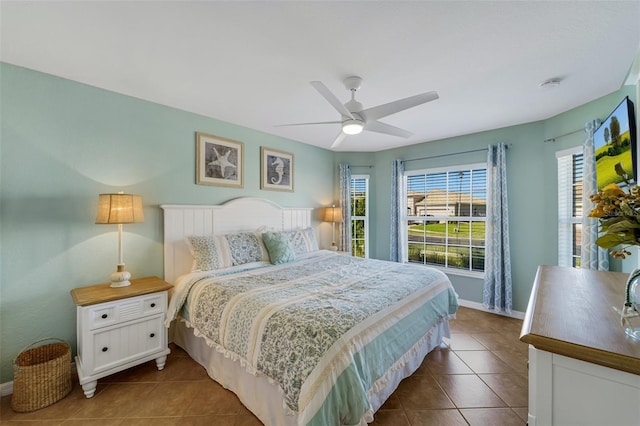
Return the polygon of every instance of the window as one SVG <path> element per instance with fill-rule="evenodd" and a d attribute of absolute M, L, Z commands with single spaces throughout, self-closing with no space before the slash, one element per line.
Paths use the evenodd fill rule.
<path fill-rule="evenodd" d="M 410 263 L 418 263 L 445 268 L 450 272 L 473 275 L 484 274 L 485 252 L 485 228 L 487 191 L 486 174 L 486 163 L 473 165 L 405 172 L 406 207 L 407 211 L 406 224 L 407 258 Z"/>
<path fill-rule="evenodd" d="M 558 265 L 580 267 L 581 254 L 582 220 L 583 156 L 581 146 L 577 148 L 561 151 L 556 154 L 558 165 Z"/>
<path fill-rule="evenodd" d="M 351 241 L 352 255 L 358 257 L 369 258 L 368 237 L 368 230 L 369 226 L 368 222 L 369 202 L 369 175 L 352 175 L 351 182 L 351 231 L 352 239 Z"/>

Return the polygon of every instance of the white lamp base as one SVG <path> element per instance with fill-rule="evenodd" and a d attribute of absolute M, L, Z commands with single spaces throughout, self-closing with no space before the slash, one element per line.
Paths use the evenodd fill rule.
<path fill-rule="evenodd" d="M 329 249 L 329 250 L 334 251 L 338 251 L 338 248 L 335 242 L 333 242 Z"/>
<path fill-rule="evenodd" d="M 127 271 L 124 270 L 124 264 L 117 264 L 117 272 L 115 272 L 110 275 L 111 283 L 110 287 L 114 288 L 121 287 L 125 287 L 131 285 L 131 282 L 128 280 L 131 278 L 131 274 Z"/>

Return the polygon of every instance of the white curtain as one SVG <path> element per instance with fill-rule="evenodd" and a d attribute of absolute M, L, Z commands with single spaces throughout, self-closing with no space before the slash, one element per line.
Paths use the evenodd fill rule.
<path fill-rule="evenodd" d="M 487 168 L 487 203 L 485 243 L 486 247 L 485 258 L 485 273 L 483 293 L 483 303 L 486 308 L 498 312 L 505 312 L 510 314 L 512 309 L 512 285 L 510 255 L 507 192 L 506 156 L 506 146 L 503 142 L 497 145 L 490 145 L 488 149 Z"/>
<path fill-rule="evenodd" d="M 402 262 L 404 258 L 404 253 L 405 247 L 403 235 L 400 234 L 403 228 L 400 223 L 403 218 L 402 211 L 404 208 L 406 197 L 403 196 L 404 192 L 403 178 L 404 172 L 404 164 L 402 160 L 394 160 L 392 164 L 391 209 L 391 216 L 390 261 Z"/>
<path fill-rule="evenodd" d="M 597 187 L 594 146 L 594 133 L 600 124 L 600 119 L 588 121 L 585 125 L 585 138 L 583 146 L 583 204 L 582 227 L 581 258 L 581 267 L 585 269 L 600 270 L 609 270 L 609 265 L 608 250 L 601 248 L 594 243 L 598 237 L 598 219 L 588 217 L 588 214 L 594 206 L 590 200 L 589 196 L 597 192 Z"/>
<path fill-rule="evenodd" d="M 350 164 L 346 163 L 339 163 L 340 179 L 340 203 L 342 218 L 342 223 L 340 224 L 339 241 L 339 249 L 346 252 L 350 253 L 352 252 L 351 247 L 351 173 Z"/>

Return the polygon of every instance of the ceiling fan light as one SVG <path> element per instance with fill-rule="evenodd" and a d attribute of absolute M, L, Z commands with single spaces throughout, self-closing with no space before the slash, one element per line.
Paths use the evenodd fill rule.
<path fill-rule="evenodd" d="M 346 134 L 350 135 L 354 135 L 358 134 L 362 132 L 364 126 L 363 123 L 357 120 L 347 120 L 342 123 L 342 131 Z"/>

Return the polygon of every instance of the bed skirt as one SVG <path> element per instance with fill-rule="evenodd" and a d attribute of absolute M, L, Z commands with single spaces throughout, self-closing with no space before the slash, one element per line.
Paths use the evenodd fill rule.
<path fill-rule="evenodd" d="M 243 404 L 267 426 L 293 426 L 298 425 L 297 415 L 287 415 L 286 404 L 280 390 L 264 376 L 255 376 L 246 371 L 241 365 L 208 346 L 204 338 L 195 336 L 193 329 L 188 328 L 179 318 L 174 324 L 173 337 L 174 343 L 181 347 L 197 362 L 205 368 L 209 376 L 225 388 L 235 393 Z M 378 391 L 369 390 L 369 401 L 372 409 L 360 420 L 360 425 L 365 425 L 373 420 L 370 414 L 375 413 L 396 389 L 401 381 L 415 372 L 422 363 L 425 356 L 432 350 L 441 344 L 443 337 L 450 337 L 448 321 L 440 321 L 420 339 L 420 343 L 413 347 L 410 351 L 412 355 L 406 362 L 389 370 L 384 385 L 379 387 Z"/>

